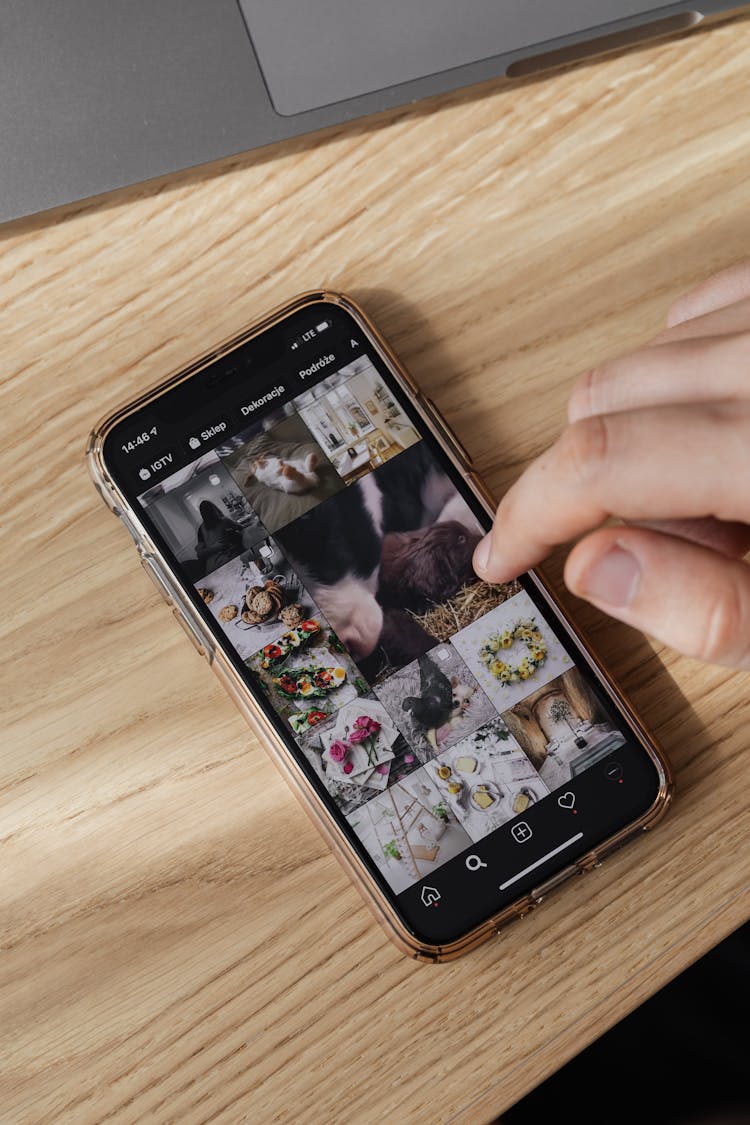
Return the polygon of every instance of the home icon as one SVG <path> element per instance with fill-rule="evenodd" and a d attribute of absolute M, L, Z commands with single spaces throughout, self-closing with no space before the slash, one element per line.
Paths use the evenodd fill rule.
<path fill-rule="evenodd" d="M 442 896 L 436 888 L 428 886 L 423 886 L 421 893 L 421 898 L 424 905 L 429 907 L 437 904 Z"/>

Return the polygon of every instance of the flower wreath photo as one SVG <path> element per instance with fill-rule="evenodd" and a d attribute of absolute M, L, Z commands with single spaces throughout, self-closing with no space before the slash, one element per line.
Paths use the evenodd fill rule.
<path fill-rule="evenodd" d="M 526 591 L 521 591 L 455 634 L 452 643 L 485 692 L 500 710 L 504 710 L 534 690 L 568 670 L 573 662 Z"/>
<path fill-rule="evenodd" d="M 547 645 L 534 618 L 529 618 L 518 622 L 506 630 L 491 634 L 481 646 L 479 652 L 480 658 L 493 676 L 502 684 L 516 683 L 531 678 L 547 659 Z M 517 642 L 525 646 L 527 652 L 517 664 L 501 658 L 500 652 L 511 650 Z"/>

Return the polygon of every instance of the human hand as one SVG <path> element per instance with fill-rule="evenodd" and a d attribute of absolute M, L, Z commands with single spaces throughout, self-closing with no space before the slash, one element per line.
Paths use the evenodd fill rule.
<path fill-rule="evenodd" d="M 567 588 L 613 616 L 652 635 L 688 656 L 750 670 L 750 567 L 742 559 L 750 548 L 750 262 L 718 274 L 679 300 L 668 314 L 667 328 L 643 348 L 586 372 L 575 385 L 568 407 L 569 424 L 555 444 L 530 465 L 501 501 L 492 530 L 475 550 L 474 564 L 479 576 L 489 581 L 504 582 L 540 562 L 554 546 L 582 535 L 567 557 L 564 575 Z M 600 527 L 611 515 L 625 522 L 616 526 Z"/>

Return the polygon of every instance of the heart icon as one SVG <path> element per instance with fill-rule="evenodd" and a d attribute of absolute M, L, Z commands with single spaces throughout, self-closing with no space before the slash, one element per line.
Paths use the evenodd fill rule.
<path fill-rule="evenodd" d="M 558 798 L 558 803 L 560 807 L 567 809 L 573 809 L 575 802 L 575 795 L 573 792 L 567 791 Z"/>

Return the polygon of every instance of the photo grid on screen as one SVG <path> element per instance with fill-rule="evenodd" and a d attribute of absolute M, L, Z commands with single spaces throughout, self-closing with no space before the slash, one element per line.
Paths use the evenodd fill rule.
<path fill-rule="evenodd" d="M 254 682 L 289 729 L 302 753 L 394 892 L 405 890 L 626 742 L 519 582 L 493 585 L 478 580 L 472 568 L 472 554 L 483 533 L 479 523 L 368 359 L 358 358 L 139 497 Z"/>

